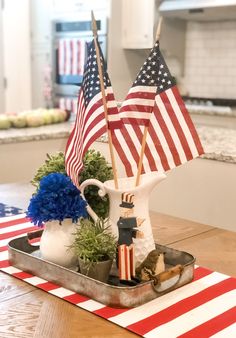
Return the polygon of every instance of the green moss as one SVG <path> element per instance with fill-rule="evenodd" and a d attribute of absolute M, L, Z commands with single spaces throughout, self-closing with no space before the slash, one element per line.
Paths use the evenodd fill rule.
<path fill-rule="evenodd" d="M 65 167 L 65 160 L 63 152 L 59 152 L 54 155 L 52 155 L 46 154 L 47 158 L 42 166 L 40 166 L 31 182 L 38 190 L 39 184 L 40 182 L 43 177 L 48 175 L 51 173 L 57 173 L 66 174 Z"/>
<path fill-rule="evenodd" d="M 100 152 L 94 150 L 90 150 L 85 154 L 84 161 L 84 166 L 79 178 L 79 182 L 81 183 L 87 179 L 93 178 L 97 179 L 102 182 L 113 178 L 112 168 L 110 166 L 107 162 L 105 158 Z M 63 152 L 59 152 L 53 155 L 47 154 L 47 158 L 42 166 L 40 166 L 31 182 L 38 190 L 39 183 L 43 177 L 51 173 L 61 173 L 66 175 L 65 166 L 65 158 Z M 99 217 L 104 218 L 108 217 L 109 211 L 109 200 L 107 195 L 102 198 L 98 196 L 98 188 L 95 186 L 88 186 L 85 191 L 85 196 L 88 203 L 98 216 Z"/>
<path fill-rule="evenodd" d="M 104 182 L 107 180 L 113 179 L 113 175 L 112 168 L 108 164 L 104 156 L 99 152 L 94 150 L 90 150 L 85 154 L 84 161 L 84 167 L 80 175 L 80 179 L 79 179 L 81 183 L 87 179 L 93 178 L 97 179 L 102 182 Z M 109 199 L 107 195 L 102 198 L 98 196 L 98 188 L 95 186 L 90 186 L 85 189 L 85 196 L 88 203 L 98 216 L 99 217 L 104 218 L 108 217 L 109 211 Z"/>

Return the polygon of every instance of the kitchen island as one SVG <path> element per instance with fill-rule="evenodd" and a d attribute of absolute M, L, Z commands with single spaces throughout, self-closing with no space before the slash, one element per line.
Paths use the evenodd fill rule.
<path fill-rule="evenodd" d="M 210 159 L 226 162 L 236 163 L 236 117 L 226 117 L 223 124 L 221 118 L 214 116 L 214 122 L 212 125 L 212 116 L 199 114 L 193 114 L 192 117 L 193 121 L 194 121 L 205 151 L 205 154 L 200 157 Z M 1 154 L 4 155 L 4 150 L 3 145 L 18 144 L 22 144 L 23 147 L 26 142 L 30 142 L 34 141 L 36 142 L 40 141 L 59 140 L 56 142 L 58 145 L 55 151 L 59 150 L 64 151 L 66 142 L 72 129 L 73 123 L 71 122 L 65 122 L 63 123 L 55 124 L 33 128 L 23 128 L 19 129 L 13 128 L 6 130 L 0 130 L 0 144 Z M 106 135 L 97 141 L 106 143 Z"/>
<path fill-rule="evenodd" d="M 234 203 L 236 187 L 236 145 L 236 117 L 224 117 L 224 125 L 214 117 L 214 124 L 208 116 L 194 114 L 192 116 L 205 150 L 205 155 L 167 173 L 168 179 L 161 182 L 153 192 L 150 207 L 153 210 L 203 223 L 225 228 L 231 230 L 235 230 L 235 208 Z M 72 122 L 63 123 L 35 128 L 19 129 L 12 129 L 5 131 L 0 131 L 0 152 L 1 156 L 0 177 L 0 183 L 5 184 L 15 182 L 29 182 L 33 177 L 37 169 L 46 160 L 46 153 L 54 153 L 58 151 L 64 151 L 69 134 L 72 128 Z M 105 136 L 94 143 L 93 147 L 105 155 L 109 162 L 108 147 Z M 121 164 L 117 161 L 118 172 L 121 177 L 124 172 Z"/>

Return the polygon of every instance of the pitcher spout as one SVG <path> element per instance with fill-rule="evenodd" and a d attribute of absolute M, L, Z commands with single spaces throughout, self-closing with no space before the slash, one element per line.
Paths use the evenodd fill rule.
<path fill-rule="evenodd" d="M 146 189 L 150 192 L 152 191 L 157 184 L 166 178 L 166 176 L 164 173 L 160 173 L 155 171 L 156 172 L 152 172 L 141 175 L 140 185 L 140 187 L 145 186 Z M 139 187 L 139 186 L 137 187 L 138 189 Z"/>

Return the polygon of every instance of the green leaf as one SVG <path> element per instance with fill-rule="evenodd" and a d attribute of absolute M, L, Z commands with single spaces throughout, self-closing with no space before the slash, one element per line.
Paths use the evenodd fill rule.
<path fill-rule="evenodd" d="M 115 237 L 110 231 L 110 226 L 108 225 L 108 221 L 100 218 L 96 223 L 87 219 L 81 219 L 80 226 L 76 231 L 75 239 L 73 245 L 71 246 L 77 256 L 83 258 L 84 260 L 92 262 L 101 261 L 108 257 L 112 259 L 115 258 L 116 254 L 117 242 Z"/>

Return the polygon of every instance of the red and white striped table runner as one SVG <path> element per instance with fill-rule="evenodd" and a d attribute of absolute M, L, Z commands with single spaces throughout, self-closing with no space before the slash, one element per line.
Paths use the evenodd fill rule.
<path fill-rule="evenodd" d="M 89 298 L 78 294 L 38 277 L 22 271 L 10 265 L 8 259 L 7 244 L 11 239 L 23 236 L 26 233 L 36 228 L 26 219 L 24 215 L 18 215 L 0 219 L 0 270 L 20 279 L 51 294 L 70 302 L 81 308 L 85 309 L 144 337 L 151 338 L 172 338 L 176 337 L 193 338 L 202 338 L 206 337 L 223 338 L 232 338 L 236 337 L 236 279 L 223 274 L 200 267 L 195 267 L 195 276 L 193 282 L 152 301 L 136 308 L 128 309 L 121 309 L 111 308 Z"/>

